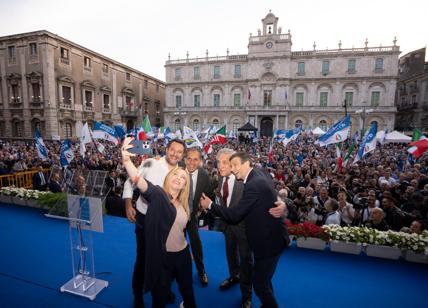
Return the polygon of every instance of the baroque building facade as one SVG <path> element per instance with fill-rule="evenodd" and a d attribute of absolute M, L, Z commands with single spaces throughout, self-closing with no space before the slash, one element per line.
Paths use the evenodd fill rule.
<path fill-rule="evenodd" d="M 415 128 L 428 133 L 428 62 L 425 62 L 426 48 L 422 48 L 411 52 L 401 57 L 399 61 L 399 80 L 397 88 L 397 107 L 398 111 L 397 116 L 396 128 L 402 130 L 407 130 L 409 131 Z"/>
<path fill-rule="evenodd" d="M 292 51 L 292 37 L 290 31 L 284 33 L 278 25 L 278 18 L 270 12 L 262 21 L 262 27 L 255 36 L 250 34 L 247 55 L 229 55 L 218 57 L 209 57 L 207 50 L 205 57 L 170 60 L 166 61 L 166 103 L 164 111 L 165 123 L 175 129 L 185 125 L 197 130 L 213 125 L 218 127 L 226 125 L 228 130 L 236 130 L 248 121 L 258 128 L 262 136 L 271 136 L 275 129 L 293 128 L 300 125 L 306 128 L 314 128 L 318 126 L 325 130 L 344 116 L 345 112 L 351 115 L 352 131 L 358 130 L 374 121 L 378 123 L 380 129 L 390 129 L 394 127 L 396 109 L 394 100 L 398 74 L 398 56 L 400 52 L 395 39 L 390 47 L 368 47 L 367 39 L 363 48 L 343 48 L 340 41 L 337 49 L 317 50 L 315 43 L 312 51 Z"/>
<path fill-rule="evenodd" d="M 101 121 L 109 125 L 123 123 L 127 129 L 139 126 L 145 114 L 149 115 L 152 125 L 163 126 L 163 112 L 165 92 L 165 83 L 150 76 L 47 31 L 38 31 L 27 33 L 0 37 L 0 138 L 32 138 L 37 127 L 45 139 L 72 138 L 78 136 L 84 122 Z"/>

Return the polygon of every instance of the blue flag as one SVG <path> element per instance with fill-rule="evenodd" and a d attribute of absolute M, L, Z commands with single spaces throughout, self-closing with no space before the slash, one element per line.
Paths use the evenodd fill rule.
<path fill-rule="evenodd" d="M 376 146 L 377 123 L 378 122 L 373 122 L 370 128 L 365 135 L 363 140 L 359 147 L 357 154 L 354 160 L 354 163 L 361 159 L 368 153 L 374 150 L 375 150 Z"/>
<path fill-rule="evenodd" d="M 48 151 L 44 143 L 40 133 L 39 129 L 36 129 L 35 134 L 35 144 L 37 149 L 38 157 L 43 160 L 47 160 L 48 158 Z"/>
<path fill-rule="evenodd" d="M 342 119 L 332 126 L 324 135 L 320 136 L 319 140 L 315 143 L 317 143 L 321 146 L 325 146 L 331 144 L 333 144 L 345 141 L 348 137 L 348 136 L 350 129 L 350 115 L 348 115 Z"/>
<path fill-rule="evenodd" d="M 121 139 L 123 139 L 125 136 L 126 135 L 124 127 L 121 125 L 115 125 L 114 128 L 116 132 L 116 135 Z"/>
<path fill-rule="evenodd" d="M 94 126 L 92 134 L 92 138 L 95 139 L 103 139 L 111 142 L 118 146 L 119 143 L 118 136 L 115 129 L 111 127 L 100 122 L 94 122 Z"/>
<path fill-rule="evenodd" d="M 73 150 L 72 150 L 70 141 L 67 139 L 65 139 L 61 145 L 60 154 L 60 162 L 62 167 L 64 167 L 68 166 L 70 162 L 74 159 L 74 155 Z"/>

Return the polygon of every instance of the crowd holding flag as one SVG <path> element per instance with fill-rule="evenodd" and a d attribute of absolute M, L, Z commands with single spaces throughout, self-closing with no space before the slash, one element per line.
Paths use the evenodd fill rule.
<path fill-rule="evenodd" d="M 37 149 L 38 157 L 42 160 L 47 160 L 48 158 L 48 151 L 44 143 L 39 130 L 40 129 L 36 128 L 35 133 L 35 144 Z"/>
<path fill-rule="evenodd" d="M 412 142 L 408 145 L 412 146 L 406 151 L 409 153 L 415 158 L 418 158 L 424 154 L 428 149 L 428 138 L 422 134 L 422 132 L 416 129 L 414 129 L 412 137 Z"/>
<path fill-rule="evenodd" d="M 213 144 L 222 144 L 226 143 L 226 126 L 224 126 L 217 130 L 216 132 L 210 139 L 206 145 L 204 146 L 204 150 L 207 154 L 211 153 Z"/>
<path fill-rule="evenodd" d="M 86 147 L 85 145 L 89 143 L 92 143 L 92 139 L 90 131 L 88 125 L 87 121 L 83 126 L 81 131 L 80 140 L 80 154 L 84 159 L 86 151 Z"/>
<path fill-rule="evenodd" d="M 350 130 L 350 115 L 347 115 L 341 120 L 334 124 L 324 135 L 320 136 L 320 137 L 317 142 L 320 146 L 326 146 L 330 144 L 333 144 L 345 141 L 348 137 Z"/>
<path fill-rule="evenodd" d="M 60 163 L 62 167 L 67 167 L 74 158 L 74 154 L 73 150 L 71 146 L 71 143 L 69 139 L 64 139 L 61 145 L 60 152 Z"/>
<path fill-rule="evenodd" d="M 191 128 L 184 126 L 183 129 L 183 140 L 185 143 L 187 147 L 187 148 L 198 147 L 202 148 L 203 146 L 201 142 L 199 140 L 196 134 Z"/>
<path fill-rule="evenodd" d="M 377 122 L 373 122 L 370 128 L 366 133 L 363 140 L 360 145 L 356 155 L 353 163 L 355 163 L 358 161 L 363 159 L 366 154 L 375 150 L 377 142 L 376 143 L 377 126 Z"/>
<path fill-rule="evenodd" d="M 92 138 L 95 139 L 101 139 L 109 141 L 117 145 L 119 144 L 119 139 L 120 139 L 117 134 L 115 129 L 107 125 L 100 122 L 95 122 L 92 134 Z"/>
<path fill-rule="evenodd" d="M 302 131 L 302 129 L 300 126 L 294 129 L 286 130 L 284 132 L 284 137 L 281 141 L 285 147 L 290 142 L 296 140 Z"/>

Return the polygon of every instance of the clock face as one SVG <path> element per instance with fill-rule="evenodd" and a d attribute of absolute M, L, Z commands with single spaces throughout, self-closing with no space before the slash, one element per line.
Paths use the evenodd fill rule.
<path fill-rule="evenodd" d="M 267 48 L 270 49 L 273 47 L 273 43 L 271 42 L 267 42 L 266 45 Z"/>

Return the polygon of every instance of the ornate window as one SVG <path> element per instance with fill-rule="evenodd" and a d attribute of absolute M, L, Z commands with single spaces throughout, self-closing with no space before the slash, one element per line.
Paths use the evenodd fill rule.
<path fill-rule="evenodd" d="M 239 93 L 234 93 L 234 106 L 236 107 L 240 107 L 241 105 L 241 94 Z"/>
<path fill-rule="evenodd" d="M 353 100 L 354 92 L 345 92 L 345 104 L 348 106 L 352 106 L 353 102 Z"/>
<path fill-rule="evenodd" d="M 319 125 L 318 125 L 322 130 L 327 131 L 327 122 L 325 120 L 321 120 L 319 123 Z"/>
<path fill-rule="evenodd" d="M 371 106 L 374 107 L 375 107 L 379 106 L 380 98 L 380 91 L 375 91 L 371 92 Z"/>
<path fill-rule="evenodd" d="M 175 96 L 176 108 L 180 108 L 182 105 L 182 97 L 181 95 L 177 95 Z"/>
<path fill-rule="evenodd" d="M 194 100 L 194 107 L 200 107 L 201 100 L 201 96 L 200 94 L 196 94 L 193 96 Z"/>
<path fill-rule="evenodd" d="M 263 93 L 264 93 L 263 102 L 264 107 L 271 107 L 272 105 L 272 90 L 264 90 Z"/>
<path fill-rule="evenodd" d="M 304 92 L 296 92 L 296 106 L 301 107 L 303 106 L 304 102 Z"/>
<path fill-rule="evenodd" d="M 175 131 L 179 130 L 181 127 L 181 121 L 180 119 L 176 119 L 174 123 L 175 125 Z"/>
<path fill-rule="evenodd" d="M 322 107 L 326 107 L 328 103 L 328 92 L 320 92 L 320 106 Z"/>
<path fill-rule="evenodd" d="M 199 130 L 200 124 L 198 119 L 194 119 L 192 124 L 193 126 L 192 128 L 195 132 Z"/>
<path fill-rule="evenodd" d="M 220 94 L 213 94 L 213 106 L 216 107 L 220 107 Z"/>

